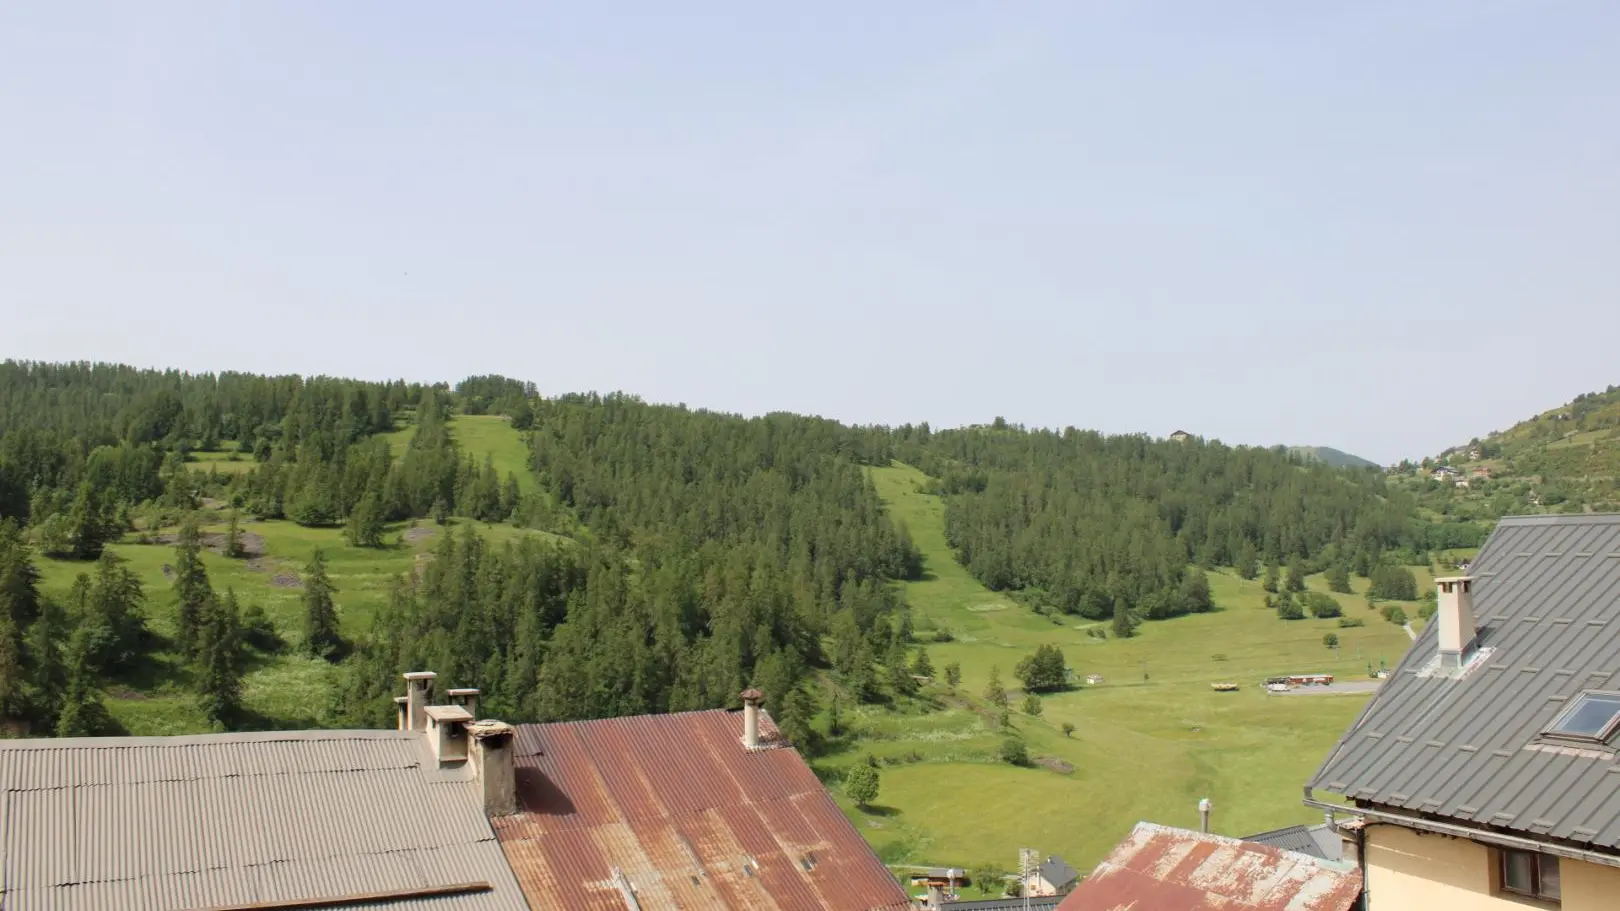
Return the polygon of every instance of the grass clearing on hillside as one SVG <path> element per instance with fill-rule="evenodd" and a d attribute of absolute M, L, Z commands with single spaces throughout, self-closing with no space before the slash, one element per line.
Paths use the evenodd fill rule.
<path fill-rule="evenodd" d="M 443 529 L 424 519 L 414 523 L 422 530 L 408 543 L 401 539 L 411 523 L 389 525 L 383 549 L 349 547 L 339 528 L 305 528 L 288 521 L 242 521 L 242 532 L 263 538 L 265 553 L 252 559 L 230 559 L 205 549 L 201 557 L 216 593 L 233 588 L 242 607 L 259 604 L 289 646 L 283 653 L 254 659 L 243 681 L 244 708 L 254 717 L 250 727 L 300 728 L 319 727 L 330 698 L 336 669 L 325 661 L 300 655 L 303 617 L 302 588 L 291 585 L 318 548 L 325 554 L 344 637 L 352 640 L 368 631 L 394 577 L 410 572 L 421 554 L 432 550 L 440 534 L 457 533 L 469 520 L 458 519 Z M 108 686 L 107 708 L 134 735 L 197 733 L 208 729 L 190 687 L 190 671 L 172 650 L 159 650 L 149 663 Z M 176 601 L 169 572 L 176 555 L 172 544 L 138 544 L 132 536 L 109 547 L 141 577 L 146 597 L 145 613 L 152 631 L 171 641 L 176 631 Z M 64 600 L 79 572 L 94 572 L 94 564 L 39 557 L 42 588 L 48 595 Z M 472 524 L 485 539 L 495 545 L 527 535 L 556 536 L 506 525 Z M 203 533 L 223 533 L 227 520 L 225 514 L 203 512 Z"/>
<path fill-rule="evenodd" d="M 1140 819 L 1196 827 L 1198 799 L 1211 798 L 1217 832 L 1244 835 L 1320 816 L 1300 804 L 1300 788 L 1363 705 L 1365 696 L 1278 699 L 1265 695 L 1260 681 L 1276 673 L 1325 673 L 1366 680 L 1368 664 L 1393 666 L 1410 646 L 1406 633 L 1368 608 L 1363 595 L 1337 595 L 1347 616 L 1364 619 L 1365 627 L 1339 629 L 1336 619 L 1284 621 L 1262 606 L 1262 585 L 1225 572 L 1209 575 L 1218 612 L 1142 624 L 1134 639 L 1097 641 L 1082 631 L 1092 623 L 1071 615 L 1048 619 L 980 585 L 955 561 L 943 537 L 944 502 L 919 490 L 923 473 L 899 464 L 871 472 L 892 516 L 905 522 L 927 561 L 925 579 L 903 584 L 922 638 L 930 626 L 947 626 L 958 641 L 927 645 L 935 668 L 960 662 L 964 692 L 977 698 L 995 665 L 1010 691 L 1018 686 L 1012 667 L 1039 643 L 1059 644 L 1076 675 L 1102 674 L 1105 683 L 1045 697 L 1039 718 L 1012 712 L 1013 724 L 1034 757 L 1049 757 L 1074 767 L 1066 774 L 1040 767 L 1014 768 L 993 758 L 1003 736 L 976 713 L 962 709 L 915 716 L 864 707 L 855 717 L 864 737 L 817 764 L 835 773 L 869 753 L 884 763 L 878 813 L 845 810 L 889 863 L 969 865 L 983 861 L 1013 864 L 1022 845 L 1057 854 L 1087 870 Z M 1341 640 L 1337 654 L 1321 643 L 1328 631 Z M 1213 682 L 1239 683 L 1235 693 L 1213 692 Z M 1307 581 L 1312 590 L 1327 590 L 1320 576 Z M 1076 725 L 1072 738 L 1060 733 L 1064 722 Z"/>

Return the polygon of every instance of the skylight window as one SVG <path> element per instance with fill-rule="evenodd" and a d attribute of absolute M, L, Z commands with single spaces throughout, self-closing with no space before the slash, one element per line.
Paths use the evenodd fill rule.
<path fill-rule="evenodd" d="M 1585 692 L 1578 695 L 1546 732 L 1550 735 L 1601 742 L 1609 740 L 1620 726 L 1620 693 Z"/>

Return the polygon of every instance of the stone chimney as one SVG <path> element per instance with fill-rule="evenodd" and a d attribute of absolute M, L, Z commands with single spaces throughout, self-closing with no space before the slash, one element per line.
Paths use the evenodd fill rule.
<path fill-rule="evenodd" d="M 447 691 L 448 704 L 460 706 L 471 716 L 476 719 L 480 690 L 476 688 L 454 688 Z"/>
<path fill-rule="evenodd" d="M 1437 589 L 1437 608 L 1435 619 L 1438 624 L 1439 658 L 1440 667 L 1444 670 L 1461 669 L 1475 646 L 1476 633 L 1475 618 L 1472 599 L 1472 576 L 1435 578 Z"/>
<path fill-rule="evenodd" d="M 759 731 L 759 716 L 764 697 L 759 690 L 751 688 L 741 692 L 741 698 L 744 704 L 744 733 L 741 741 L 747 749 L 752 750 L 759 748 L 760 744 Z"/>
<path fill-rule="evenodd" d="M 410 730 L 420 733 L 425 733 L 427 729 L 427 720 L 426 709 L 433 699 L 436 674 L 429 671 L 407 672 L 403 675 L 407 686 L 407 719 Z"/>
<path fill-rule="evenodd" d="M 469 758 L 482 794 L 485 812 L 489 816 L 502 816 L 515 814 L 518 810 L 515 775 L 515 729 L 502 721 L 484 720 L 466 724 L 465 730 L 469 740 Z"/>

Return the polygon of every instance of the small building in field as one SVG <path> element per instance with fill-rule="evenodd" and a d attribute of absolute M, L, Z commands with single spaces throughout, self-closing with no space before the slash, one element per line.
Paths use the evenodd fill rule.
<path fill-rule="evenodd" d="M 1105 682 L 1103 675 L 1093 673 L 1085 676 L 1085 683 L 1088 685 L 1099 685 Z"/>

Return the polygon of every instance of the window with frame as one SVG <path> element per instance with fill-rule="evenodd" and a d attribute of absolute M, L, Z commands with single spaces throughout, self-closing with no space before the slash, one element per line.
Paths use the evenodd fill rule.
<path fill-rule="evenodd" d="M 1544 732 L 1547 736 L 1602 743 L 1609 741 L 1620 729 L 1620 693 L 1593 691 L 1586 691 L 1577 695 Z"/>
<path fill-rule="evenodd" d="M 1500 863 L 1501 887 L 1503 891 L 1553 902 L 1561 901 L 1561 879 L 1558 857 L 1534 852 L 1504 849 L 1499 852 Z"/>

